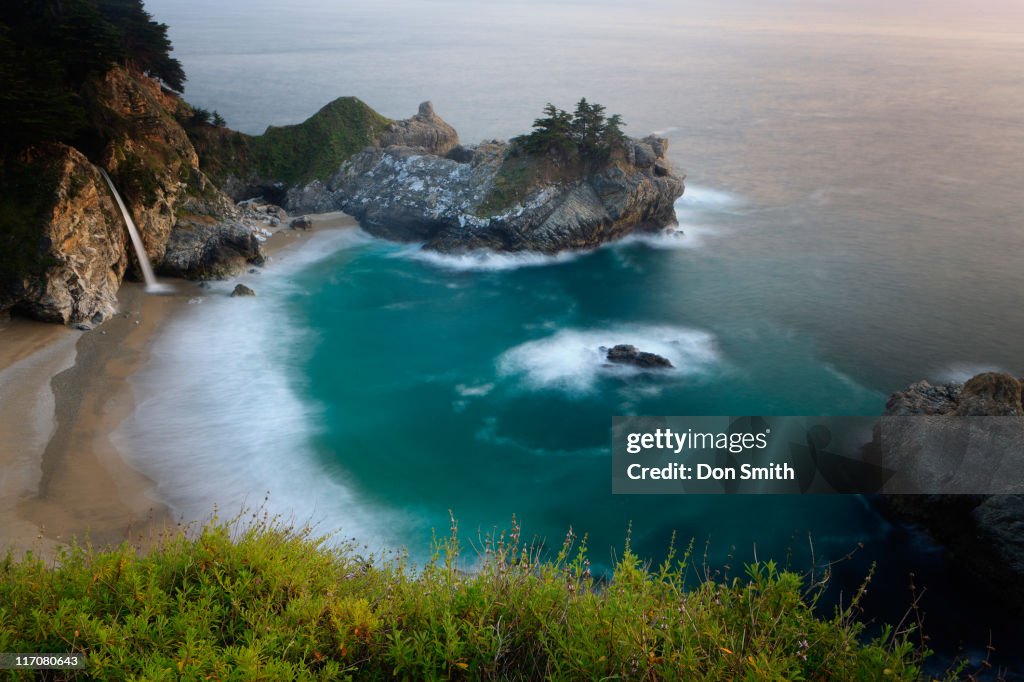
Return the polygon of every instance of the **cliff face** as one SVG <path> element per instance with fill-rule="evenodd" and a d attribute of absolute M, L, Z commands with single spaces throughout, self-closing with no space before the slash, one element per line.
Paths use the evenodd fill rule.
<path fill-rule="evenodd" d="M 99 171 L 78 151 L 65 145 L 53 144 L 24 154 L 13 162 L 22 164 L 22 170 L 30 169 L 34 176 L 48 180 L 52 198 L 49 206 L 37 217 L 35 253 L 24 254 L 31 259 L 20 266 L 20 276 L 8 276 L 7 306 L 18 306 L 24 313 L 41 320 L 62 323 L 102 321 L 116 310 L 116 294 L 126 268 L 125 230 L 120 223 L 120 214 Z"/>
<path fill-rule="evenodd" d="M 18 157 L 4 160 L 0 203 L 14 211 L 0 231 L 13 258 L 0 271 L 0 310 L 11 308 L 46 321 L 97 324 L 116 311 L 116 292 L 127 269 L 139 277 L 133 249 L 126 248 L 127 234 L 123 219 L 99 173 L 98 166 L 107 168 L 138 228 L 147 253 L 158 273 L 189 277 L 229 276 L 249 262 L 263 262 L 259 243 L 230 200 L 199 170 L 197 153 L 177 119 L 188 106 L 146 77 L 116 66 L 89 84 L 87 95 L 94 132 L 89 138 L 91 162 L 81 151 L 63 144 L 40 144 L 21 151 Z"/>
<path fill-rule="evenodd" d="M 684 192 L 683 177 L 674 174 L 667 158 L 668 141 L 653 136 L 640 140 L 626 139 L 620 148 L 598 163 L 529 154 L 513 144 L 495 141 L 469 147 L 456 146 L 454 131 L 424 102 L 417 117 L 396 125 L 380 138 L 381 146 L 367 148 L 348 161 L 327 183 L 315 183 L 288 194 L 289 207 L 299 210 L 344 210 L 357 218 L 366 231 L 390 239 L 427 242 L 425 247 L 447 252 L 484 248 L 506 251 L 529 250 L 550 253 L 568 249 L 590 248 L 637 230 L 656 231 L 675 224 L 674 201 Z"/>
<path fill-rule="evenodd" d="M 924 526 L 949 552 L 957 562 L 989 584 L 1005 599 L 1019 608 L 1024 608 L 1024 591 L 1021 587 L 1024 576 L 1024 495 L 896 495 L 885 497 L 885 506 L 894 516 Z M 954 383 L 933 385 L 923 380 L 890 397 L 886 409 L 886 416 L 922 416 L 939 415 L 976 416 L 1024 416 L 1021 381 L 1010 375 L 998 373 L 983 373 L 962 384 Z M 913 457 L 914 447 L 928 447 L 909 438 L 906 456 Z"/>

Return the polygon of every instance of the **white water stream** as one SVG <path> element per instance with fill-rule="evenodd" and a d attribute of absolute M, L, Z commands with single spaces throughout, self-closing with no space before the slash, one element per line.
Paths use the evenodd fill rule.
<path fill-rule="evenodd" d="M 158 282 L 136 226 L 123 200 L 106 171 L 100 167 L 100 171 L 111 190 L 127 226 L 144 278 L 147 292 L 153 293 L 162 291 L 163 287 Z"/>

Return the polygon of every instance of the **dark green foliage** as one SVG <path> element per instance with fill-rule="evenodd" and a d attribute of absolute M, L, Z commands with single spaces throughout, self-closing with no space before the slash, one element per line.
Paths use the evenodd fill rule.
<path fill-rule="evenodd" d="M 650 569 L 627 546 L 606 583 L 592 578 L 586 548 L 570 532 L 557 555 L 542 560 L 536 547 L 520 542 L 520 527 L 485 539 L 473 571 L 467 570 L 453 521 L 450 537 L 437 543 L 434 559 L 417 571 L 400 555 L 374 559 L 350 544 L 332 549 L 306 532 L 281 528 L 264 520 L 246 528 L 212 524 L 190 538 L 179 533 L 146 554 L 128 546 L 107 553 L 75 548 L 58 557 L 55 569 L 34 558 L 0 561 L 0 651 L 78 652 L 86 656 L 85 678 L 109 680 L 144 679 L 390 679 L 901 680 L 918 680 L 920 657 L 904 634 L 887 630 L 869 642 L 854 615 L 862 593 L 830 618 L 817 615 L 801 577 L 766 562 L 749 566 L 743 578 L 691 583 L 688 551 Z M 80 679 L 73 672 L 54 672 L 50 679 Z"/>
<path fill-rule="evenodd" d="M 168 86 L 179 90 L 183 87 L 184 74 L 178 61 L 170 57 L 171 47 L 165 25 L 157 23 L 144 11 L 141 0 L 5 0 L 0 6 L 0 129 L 4 130 L 0 152 L 5 154 L 32 144 L 47 141 L 60 141 L 74 143 L 89 121 L 85 91 L 90 79 L 103 73 L 114 63 L 121 62 L 162 80 Z"/>
<path fill-rule="evenodd" d="M 390 122 L 356 97 L 344 97 L 332 101 L 304 122 L 294 125 L 268 128 L 263 135 L 251 136 L 220 128 L 214 115 L 203 121 L 186 121 L 186 129 L 200 157 L 202 169 L 220 186 L 230 175 L 245 182 L 282 182 L 286 184 L 298 184 L 329 177 L 349 157 L 372 143 Z"/>
<path fill-rule="evenodd" d="M 212 114 L 211 122 L 213 126 L 220 127 L 226 127 L 226 121 L 222 115 L 219 112 L 215 111 Z"/>
<path fill-rule="evenodd" d="M 618 114 L 605 118 L 605 107 L 599 104 L 589 104 L 585 98 L 581 98 L 572 115 L 548 102 L 545 108 L 544 115 L 533 122 L 534 132 L 517 139 L 529 153 L 560 152 L 564 157 L 574 153 L 582 159 L 606 159 L 612 150 L 622 144 L 625 139 L 621 129 L 625 125 Z"/>
<path fill-rule="evenodd" d="M 0 161 L 0 294 L 9 287 L 16 286 L 23 278 L 40 275 L 53 263 L 48 243 L 43 243 L 39 225 L 45 222 L 56 201 L 56 189 L 59 173 L 51 158 L 44 155 L 40 160 L 13 158 Z"/>
<path fill-rule="evenodd" d="M 191 116 L 190 123 L 194 125 L 205 124 L 209 124 L 211 121 L 212 115 L 210 111 L 204 108 L 198 107 L 194 107 Z"/>
<path fill-rule="evenodd" d="M 168 26 L 154 21 L 152 15 L 145 11 L 141 0 L 93 0 L 104 17 L 117 29 L 120 39 L 122 52 L 130 65 L 147 74 L 162 81 L 170 88 L 179 92 L 184 89 L 185 75 L 180 62 L 170 56 L 172 46 L 167 34 Z"/>

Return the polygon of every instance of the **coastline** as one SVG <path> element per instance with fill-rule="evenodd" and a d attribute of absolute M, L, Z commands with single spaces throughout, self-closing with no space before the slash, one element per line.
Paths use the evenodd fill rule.
<path fill-rule="evenodd" d="M 197 284 L 184 280 L 166 280 L 173 290 L 166 295 L 146 295 L 142 284 L 124 281 L 118 293 L 119 313 L 92 332 L 80 332 L 56 325 L 15 318 L 0 322 L 0 442 L 11 444 L 0 453 L 0 551 L 12 550 L 17 556 L 29 551 L 50 560 L 61 546 L 74 541 L 104 547 L 128 541 L 145 548 L 176 524 L 174 512 L 154 497 L 155 482 L 129 464 L 130 458 L 113 444 L 111 436 L 135 408 L 136 397 L 129 379 L 147 364 L 151 347 L 165 325 L 185 310 Z M 270 266 L 285 253 L 302 247 L 311 234 L 324 230 L 358 228 L 354 219 L 341 213 L 313 215 L 313 230 L 295 230 L 281 225 L 263 245 Z"/>

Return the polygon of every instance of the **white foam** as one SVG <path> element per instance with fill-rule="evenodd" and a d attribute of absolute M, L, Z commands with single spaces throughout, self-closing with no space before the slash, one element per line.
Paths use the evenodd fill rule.
<path fill-rule="evenodd" d="M 675 205 L 677 209 L 688 209 L 702 211 L 726 211 L 744 206 L 745 202 L 740 196 L 729 192 L 695 184 L 688 183 L 682 196 L 677 200 Z"/>
<path fill-rule="evenodd" d="M 676 228 L 653 233 L 649 232 L 638 232 L 632 233 L 615 242 L 611 243 L 610 246 L 626 246 L 634 244 L 642 244 L 652 248 L 666 250 L 689 249 L 696 249 L 704 247 L 708 239 L 721 236 L 726 233 L 723 229 L 702 225 L 687 225 Z"/>
<path fill-rule="evenodd" d="M 962 383 L 979 374 L 987 372 L 1013 373 L 1002 367 L 978 363 L 960 362 L 962 363 L 954 363 L 941 370 L 935 374 L 936 379 L 941 382 L 955 382 Z"/>
<path fill-rule="evenodd" d="M 550 336 L 521 344 L 505 352 L 498 360 L 499 375 L 519 378 L 526 387 L 537 390 L 558 390 L 570 393 L 586 393 L 594 390 L 601 378 L 625 378 L 643 373 L 639 368 L 609 363 L 601 349 L 620 344 L 632 344 L 642 351 L 652 352 L 667 358 L 673 363 L 674 369 L 647 373 L 653 376 L 675 378 L 706 373 L 719 363 L 713 335 L 703 331 L 671 326 L 623 326 L 600 330 L 562 330 Z"/>
<path fill-rule="evenodd" d="M 326 229 L 314 231 L 298 248 L 287 250 L 272 258 L 273 271 L 280 276 L 292 274 L 327 258 L 340 251 L 375 244 L 379 241 L 359 228 L 340 228 L 336 229 Z"/>
<path fill-rule="evenodd" d="M 259 280 L 257 297 L 241 299 L 226 296 L 234 282 L 214 284 L 202 305 L 194 305 L 169 323 L 154 344 L 148 366 L 131 380 L 138 405 L 115 435 L 115 443 L 133 465 L 155 481 L 157 497 L 188 521 L 207 519 L 216 504 L 223 516 L 231 516 L 245 507 L 259 507 L 269 491 L 265 509 L 295 523 L 314 523 L 320 531 L 371 540 L 376 548 L 393 540 L 386 529 L 398 529 L 393 512 L 373 508 L 346 485 L 341 472 L 326 473 L 313 446 L 321 408 L 300 398 L 300 367 L 305 350 L 315 340 L 312 333 L 290 323 L 285 296 L 293 287 L 288 275 L 292 270 L 360 241 L 348 229 L 345 235 L 327 234 L 290 253 L 289 268 L 269 268 Z"/>
<path fill-rule="evenodd" d="M 563 252 L 552 255 L 534 252 L 498 252 L 487 249 L 481 249 L 459 254 L 445 254 L 416 247 L 404 247 L 396 255 L 421 261 L 444 269 L 460 271 L 505 271 L 528 267 L 550 266 L 572 261 L 580 257 L 583 252 Z"/>
<path fill-rule="evenodd" d="M 482 385 L 472 386 L 464 384 L 459 384 L 455 387 L 458 394 L 463 397 L 480 397 L 485 396 L 491 392 L 494 387 L 493 383 L 480 384 Z"/>

